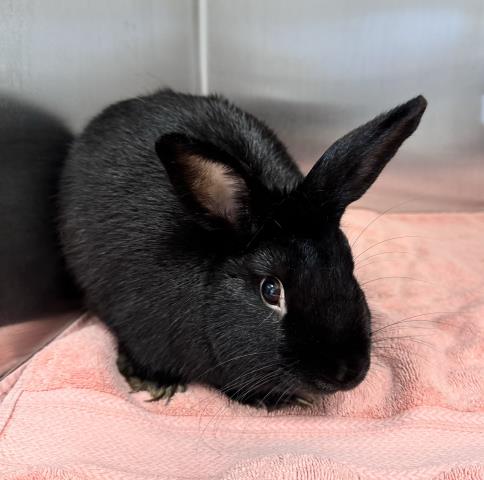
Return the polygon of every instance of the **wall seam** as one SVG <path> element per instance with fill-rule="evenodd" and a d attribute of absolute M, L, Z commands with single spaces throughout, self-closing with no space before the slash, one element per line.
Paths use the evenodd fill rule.
<path fill-rule="evenodd" d="M 200 95 L 207 95 L 209 92 L 209 86 L 208 63 L 209 59 L 208 54 L 208 0 L 195 0 L 196 18 L 197 43 L 196 47 L 197 53 L 197 67 L 198 87 Z"/>

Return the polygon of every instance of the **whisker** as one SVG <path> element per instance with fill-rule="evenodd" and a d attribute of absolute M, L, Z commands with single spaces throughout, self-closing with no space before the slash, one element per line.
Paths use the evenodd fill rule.
<path fill-rule="evenodd" d="M 404 279 L 411 280 L 428 284 L 432 286 L 438 287 L 439 285 L 434 284 L 425 280 L 417 279 L 412 277 L 404 276 L 382 276 L 384 277 L 380 277 L 361 283 L 360 286 L 363 286 L 370 283 L 384 279 Z"/>
<path fill-rule="evenodd" d="M 288 381 L 285 383 L 289 385 L 285 388 L 279 397 L 275 404 L 275 408 L 277 408 L 282 399 L 290 392 L 291 388 L 293 388 L 291 384 L 288 384 L 289 383 Z"/>
<path fill-rule="evenodd" d="M 430 334 L 426 335 L 421 334 L 419 335 L 405 335 L 401 336 L 385 337 L 374 340 L 371 342 L 374 344 L 387 340 L 391 340 L 406 339 L 410 338 L 419 337 L 430 336 Z"/>
<path fill-rule="evenodd" d="M 355 266 L 354 270 L 355 272 L 361 269 L 371 265 L 374 264 L 376 264 L 382 261 L 381 258 L 380 260 L 372 261 L 374 262 L 369 262 L 365 264 L 359 264 Z M 390 259 L 383 259 L 383 261 L 387 261 Z"/>
<path fill-rule="evenodd" d="M 243 373 L 233 380 L 228 383 L 223 387 L 222 391 L 226 392 L 230 390 L 232 387 L 236 385 L 240 387 L 238 384 L 239 381 L 249 375 L 253 375 L 254 373 L 264 369 L 273 368 L 278 366 L 278 362 L 276 362 L 272 363 L 266 364 L 261 367 L 254 369 L 249 370 L 251 371 L 245 372 Z M 243 388 L 246 384 L 251 382 L 254 379 L 252 378 L 248 380 L 250 381 L 244 381 L 246 382 L 242 384 L 241 388 Z"/>
<path fill-rule="evenodd" d="M 381 351 L 386 352 L 386 353 L 401 352 L 409 353 L 409 351 L 405 349 L 395 346 L 379 346 L 375 349 L 381 350 L 376 355 L 380 358 L 384 358 L 395 361 L 396 360 L 401 360 L 397 355 L 393 356 L 388 356 L 382 355 Z M 416 356 L 423 360 L 430 364 L 430 359 L 419 352 L 413 351 L 411 353 L 411 357 Z"/>
<path fill-rule="evenodd" d="M 452 311 L 439 311 L 435 312 L 424 313 L 404 318 L 395 322 L 386 325 L 376 330 L 371 332 L 372 336 L 377 333 L 385 329 L 390 327 L 401 323 L 414 321 L 415 322 L 419 321 L 422 322 L 432 322 L 441 323 L 445 325 L 451 325 L 451 324 L 440 322 L 437 320 L 430 320 L 425 319 L 417 320 L 412 320 L 420 317 L 432 315 L 451 314 L 455 314 L 459 312 Z"/>
<path fill-rule="evenodd" d="M 362 262 L 374 257 L 386 254 L 407 254 L 410 252 L 404 251 L 384 251 L 386 252 L 381 252 L 371 255 L 368 256 L 361 260 L 360 261 Z M 355 264 L 358 265 L 358 262 Z"/>
<path fill-rule="evenodd" d="M 286 369 L 290 369 L 296 365 L 299 361 L 294 361 L 287 365 L 284 370 L 280 365 L 273 371 L 273 375 L 266 375 L 257 383 L 253 384 L 248 388 L 246 393 L 239 398 L 244 399 L 249 395 L 254 392 L 263 385 L 268 383 L 274 379 L 276 379 L 280 374 L 284 374 Z M 265 399 L 273 390 L 281 385 L 277 382 L 271 389 L 263 398 Z M 240 388 L 235 392 L 238 393 L 243 388 Z"/>
<path fill-rule="evenodd" d="M 233 388 L 238 387 L 238 391 L 250 384 L 255 382 L 260 381 L 261 377 L 253 378 L 254 373 L 259 372 L 265 369 L 272 369 L 267 373 L 265 373 L 262 377 L 263 378 L 272 373 L 278 370 L 279 366 L 279 362 L 273 362 L 265 364 L 261 367 L 253 369 L 243 373 L 236 378 L 230 381 L 230 382 L 223 386 L 222 391 L 227 392 Z M 251 376 L 248 380 L 244 378 Z M 242 379 L 242 383 L 238 383 L 241 381 Z"/>
<path fill-rule="evenodd" d="M 239 359 L 251 356 L 258 355 L 263 355 L 272 353 L 272 351 L 267 350 L 269 351 L 258 352 L 254 352 L 235 356 L 228 359 L 219 363 L 212 367 L 211 367 L 200 374 L 196 375 L 196 377 L 195 378 L 199 380 L 208 373 L 226 364 Z"/>
<path fill-rule="evenodd" d="M 375 340 L 373 344 L 388 340 L 407 340 L 427 346 L 435 349 L 435 345 L 420 339 L 415 335 L 403 335 L 405 336 L 388 337 L 380 339 Z M 418 337 L 421 337 L 425 335 L 423 335 L 418 335 Z M 424 336 L 428 336 L 430 335 L 426 335 Z"/>
<path fill-rule="evenodd" d="M 279 398 L 276 403 L 276 408 L 284 395 L 289 391 L 291 387 L 291 383 L 289 382 L 293 381 L 289 378 L 283 380 L 282 386 L 281 384 L 275 384 L 264 396 L 261 401 L 263 403 L 266 398 L 273 393 L 275 389 L 281 387 L 283 390 L 285 384 L 288 384 L 288 386 L 283 392 Z M 285 368 L 291 368 L 295 366 L 298 362 L 299 361 L 295 361 Z"/>
<path fill-rule="evenodd" d="M 218 419 L 221 421 L 222 417 L 222 415 L 230 406 L 230 404 L 225 404 L 227 405 L 222 405 L 212 417 L 206 424 L 202 431 L 201 430 L 200 435 L 198 439 L 196 450 L 198 452 L 200 447 L 200 443 L 203 439 L 203 437 L 207 431 L 210 426 Z M 205 445 L 214 450 L 214 448 L 210 446 L 206 441 Z M 205 417 L 204 413 L 202 412 L 200 419 L 204 417 Z"/>
<path fill-rule="evenodd" d="M 272 375 L 262 381 L 250 386 L 238 399 L 242 401 L 243 400 L 247 399 L 251 394 L 255 392 L 262 386 L 266 383 L 275 378 L 276 378 L 276 375 Z M 276 389 L 277 384 L 272 387 L 270 391 L 272 391 L 275 387 Z M 267 395 L 263 397 L 265 399 Z"/>
<path fill-rule="evenodd" d="M 352 250 L 356 245 L 361 236 L 362 236 L 367 229 L 379 219 L 380 219 L 386 214 L 394 209 L 409 203 L 416 200 L 415 199 L 414 197 L 413 199 L 407 200 L 394 205 L 378 215 L 369 222 L 352 242 L 351 245 Z"/>
<path fill-rule="evenodd" d="M 392 259 L 390 258 L 382 258 L 384 259 L 379 259 L 372 262 L 364 263 L 363 264 L 357 263 L 355 266 L 355 272 L 356 272 L 361 269 L 367 267 L 376 263 L 383 262 L 387 262 Z M 406 252 L 397 252 L 400 253 L 408 253 Z M 362 262 L 364 261 L 363 259 Z"/>
<path fill-rule="evenodd" d="M 276 369 L 275 371 L 272 371 L 260 378 L 255 379 L 251 379 L 235 392 L 236 395 L 243 387 L 248 385 L 250 386 L 247 392 L 238 398 L 241 400 L 245 399 L 248 395 L 254 391 L 262 385 L 275 378 L 280 371 Z M 221 421 L 222 417 L 222 413 L 230 407 L 230 403 L 229 405 L 224 405 L 220 407 L 214 416 L 209 420 L 200 434 L 199 441 L 202 441 L 203 436 L 208 429 L 212 424 L 216 429 L 215 423 L 217 420 Z M 271 364 L 267 365 L 261 368 L 268 368 L 278 365 L 276 364 Z M 249 372 L 245 372 L 244 376 L 252 374 L 255 370 Z M 254 386 L 249 384 L 254 380 Z M 226 388 L 222 388 L 221 391 L 224 392 Z"/>
<path fill-rule="evenodd" d="M 282 372 L 279 370 L 274 370 L 265 375 L 260 378 L 255 379 L 255 381 L 247 387 L 247 385 L 243 386 L 236 390 L 235 394 L 239 400 L 244 400 L 251 394 L 257 391 L 261 387 L 276 378 Z M 247 388 L 246 392 L 240 396 L 237 395 L 241 392 L 244 388 Z"/>
<path fill-rule="evenodd" d="M 435 325 L 410 325 L 401 324 L 393 326 L 396 328 L 387 331 L 394 333 L 397 331 L 404 330 L 412 329 L 421 330 L 426 330 L 435 331 Z M 432 323 L 439 324 L 439 322 L 438 321 L 432 322 L 432 320 L 419 320 L 419 321 Z M 374 337 L 376 340 L 378 340 L 378 338 Z M 408 323 L 406 322 L 401 322 L 404 323 Z"/>
<path fill-rule="evenodd" d="M 429 238 L 424 236 L 418 235 L 405 235 L 401 236 L 398 236 L 389 238 L 379 242 L 369 247 L 354 257 L 354 261 L 358 258 L 363 254 L 377 246 L 392 240 L 400 239 L 405 238 L 420 238 L 427 239 Z"/>

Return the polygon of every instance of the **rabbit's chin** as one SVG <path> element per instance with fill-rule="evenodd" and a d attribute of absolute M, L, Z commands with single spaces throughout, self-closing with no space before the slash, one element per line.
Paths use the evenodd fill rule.
<path fill-rule="evenodd" d="M 330 395 L 338 392 L 342 392 L 351 390 L 355 388 L 363 381 L 366 376 L 366 372 L 353 381 L 342 384 L 337 385 L 320 380 L 315 380 L 311 382 L 305 390 L 307 395 Z"/>
<path fill-rule="evenodd" d="M 333 385 L 324 383 L 316 380 L 309 382 L 295 379 L 293 388 L 288 389 L 278 385 L 261 390 L 248 393 L 235 389 L 231 391 L 224 390 L 227 396 L 238 403 L 266 409 L 270 411 L 297 406 L 302 407 L 309 407 L 316 403 L 319 398 L 333 394 L 344 389 Z"/>
<path fill-rule="evenodd" d="M 253 393 L 249 396 L 245 395 L 232 395 L 228 394 L 231 399 L 239 403 L 259 408 L 265 409 L 269 411 L 273 411 L 296 406 L 305 407 L 309 407 L 313 405 L 314 399 L 314 395 L 310 395 L 304 390 L 289 393 L 270 390 L 267 392 L 264 391 Z"/>

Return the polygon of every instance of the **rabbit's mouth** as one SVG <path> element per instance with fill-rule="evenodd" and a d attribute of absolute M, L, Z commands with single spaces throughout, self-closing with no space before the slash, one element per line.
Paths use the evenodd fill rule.
<path fill-rule="evenodd" d="M 313 377 L 308 383 L 311 391 L 315 391 L 321 394 L 331 394 L 340 391 L 348 391 L 353 389 L 363 382 L 367 375 L 370 365 L 370 357 L 359 359 L 359 362 L 353 366 L 349 366 L 345 364 L 341 364 L 336 371 L 332 371 L 330 376 L 320 372 Z"/>
<path fill-rule="evenodd" d="M 295 389 L 290 392 L 287 390 L 278 391 L 277 389 L 271 389 L 267 391 L 263 391 L 253 392 L 249 395 L 232 395 L 231 392 L 225 392 L 229 397 L 238 402 L 243 404 L 250 405 L 257 408 L 263 408 L 269 411 L 277 410 L 295 406 L 306 407 L 312 406 L 314 402 L 314 395 L 310 393 L 307 389 Z"/>

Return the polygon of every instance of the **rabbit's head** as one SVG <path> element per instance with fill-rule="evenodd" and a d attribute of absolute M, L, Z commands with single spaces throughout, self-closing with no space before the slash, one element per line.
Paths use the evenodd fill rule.
<path fill-rule="evenodd" d="M 202 330 L 208 341 L 214 361 L 212 367 L 199 372 L 200 380 L 215 385 L 237 400 L 248 402 L 283 403 L 299 392 L 309 391 L 326 393 L 353 388 L 364 379 L 370 364 L 371 332 L 371 314 L 363 292 L 354 276 L 354 265 L 350 246 L 340 227 L 340 219 L 347 206 L 365 193 L 406 138 L 414 132 L 426 107 L 426 100 L 420 96 L 379 116 L 341 138 L 326 151 L 306 176 L 284 186 L 269 185 L 267 172 L 263 175 L 250 166 L 250 159 L 234 157 L 210 144 L 181 135 L 167 135 L 158 140 L 156 150 L 167 171 L 172 184 L 187 212 L 203 234 L 191 239 L 194 247 L 211 258 L 204 282 L 191 289 L 187 286 L 188 301 L 198 303 L 203 312 Z"/>

